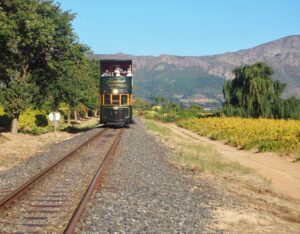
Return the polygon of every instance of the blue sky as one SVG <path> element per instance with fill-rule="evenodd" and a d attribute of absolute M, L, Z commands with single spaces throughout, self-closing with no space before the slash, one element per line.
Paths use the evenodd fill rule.
<path fill-rule="evenodd" d="M 164 54 L 197 56 L 208 55 L 230 52 L 253 47 L 257 45 L 287 36 L 300 34 L 300 0 L 125 0 L 58 0 L 63 10 L 69 10 L 78 15 L 73 22 L 73 26 L 82 43 L 87 44 L 94 53 L 127 53 L 137 55 L 159 55 Z"/>

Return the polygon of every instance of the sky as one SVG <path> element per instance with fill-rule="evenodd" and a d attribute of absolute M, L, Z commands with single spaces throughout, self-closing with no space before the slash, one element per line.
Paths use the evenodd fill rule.
<path fill-rule="evenodd" d="M 300 34 L 300 0 L 125 0 L 56 0 L 64 11 L 69 10 L 77 16 L 72 23 L 73 27 L 81 42 L 89 46 L 94 53 L 101 54 L 126 53 L 136 55 L 152 55 L 156 56 L 164 54 L 187 56 L 198 56 L 218 54 L 250 48 L 261 44 L 287 36 Z"/>

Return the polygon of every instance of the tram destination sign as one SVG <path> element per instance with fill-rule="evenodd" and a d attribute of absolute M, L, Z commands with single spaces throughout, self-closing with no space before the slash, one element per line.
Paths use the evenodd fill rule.
<path fill-rule="evenodd" d="M 100 92 L 103 93 L 111 93 L 113 89 L 118 89 L 120 93 L 132 93 L 132 77 L 124 77 L 120 76 L 122 77 L 101 77 L 100 84 Z"/>

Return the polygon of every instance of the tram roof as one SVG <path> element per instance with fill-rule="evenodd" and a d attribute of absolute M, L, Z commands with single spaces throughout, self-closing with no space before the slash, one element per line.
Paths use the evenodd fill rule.
<path fill-rule="evenodd" d="M 115 62 L 121 62 L 132 63 L 132 60 L 124 59 L 125 60 L 121 59 L 104 59 L 102 60 L 101 58 L 100 63 L 104 62 L 102 63 Z"/>

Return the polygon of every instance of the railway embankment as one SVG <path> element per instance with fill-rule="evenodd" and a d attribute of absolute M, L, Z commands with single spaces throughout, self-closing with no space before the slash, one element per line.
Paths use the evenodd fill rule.
<path fill-rule="evenodd" d="M 298 233 L 300 222 L 299 177 L 299 164 L 291 161 L 286 157 L 281 158 L 273 153 L 260 153 L 241 150 L 219 141 L 213 141 L 206 137 L 202 137 L 192 132 L 177 126 L 173 123 L 163 123 L 151 120 L 145 120 L 145 123 L 150 131 L 155 135 L 156 139 L 168 148 L 173 153 L 169 154 L 168 161 L 176 167 L 184 171 L 192 171 L 196 178 L 207 178 L 226 193 L 228 197 L 225 201 L 221 202 L 215 213 L 217 215 L 220 227 L 233 232 L 243 232 L 246 230 L 253 232 L 276 233 Z"/>
<path fill-rule="evenodd" d="M 206 179 L 196 180 L 192 179 L 190 175 L 182 173 L 168 163 L 167 159 L 169 151 L 166 147 L 156 142 L 153 136 L 148 134 L 143 124 L 138 119 L 136 124 L 126 130 L 121 141 L 114 160 L 103 184 L 100 190 L 95 193 L 87 209 L 83 215 L 81 223 L 76 231 L 80 233 L 112 233 L 116 232 L 123 233 L 173 233 L 177 232 L 188 233 L 222 233 L 214 224 L 215 220 L 213 212 L 217 207 L 218 201 L 223 200 L 224 194 L 218 188 L 211 186 L 210 182 Z"/>
<path fill-rule="evenodd" d="M 212 147 L 193 142 L 163 125 L 138 121 L 135 125 L 125 133 L 114 160 L 101 189 L 95 193 L 89 205 L 82 218 L 81 223 L 77 229 L 78 233 L 92 233 L 100 230 L 104 232 L 160 232 L 209 233 L 243 233 L 247 232 L 280 233 L 297 233 L 300 226 L 299 203 L 282 197 L 273 192 L 268 180 L 256 175 L 253 171 L 237 163 L 220 161 L 219 156 Z M 203 170 L 194 164 L 198 161 L 207 168 Z M 149 134 L 146 128 L 152 132 Z"/>
<path fill-rule="evenodd" d="M 84 134 L 84 138 L 78 139 L 75 145 L 65 141 L 65 145 L 56 145 L 52 153 L 58 155 L 57 158 L 42 162 L 37 160 L 39 167 L 33 172 L 29 171 L 30 167 L 34 168 L 36 165 L 32 159 L 27 168 L 18 168 L 23 171 L 24 176 L 18 178 L 17 174 L 9 183 L 1 183 L 0 192 L 0 227 L 1 233 L 42 233 L 40 232 L 55 233 L 72 233 L 77 221 L 75 217 L 81 214 L 80 210 L 84 208 L 89 196 L 94 191 L 95 187 L 100 181 L 109 165 L 109 163 L 122 136 L 124 129 L 99 128 L 91 130 Z M 68 148 L 67 152 L 62 152 L 58 150 L 61 148 Z M 5 172 L 0 176 L 5 178 Z M 47 159 L 50 155 L 44 156 Z"/>

